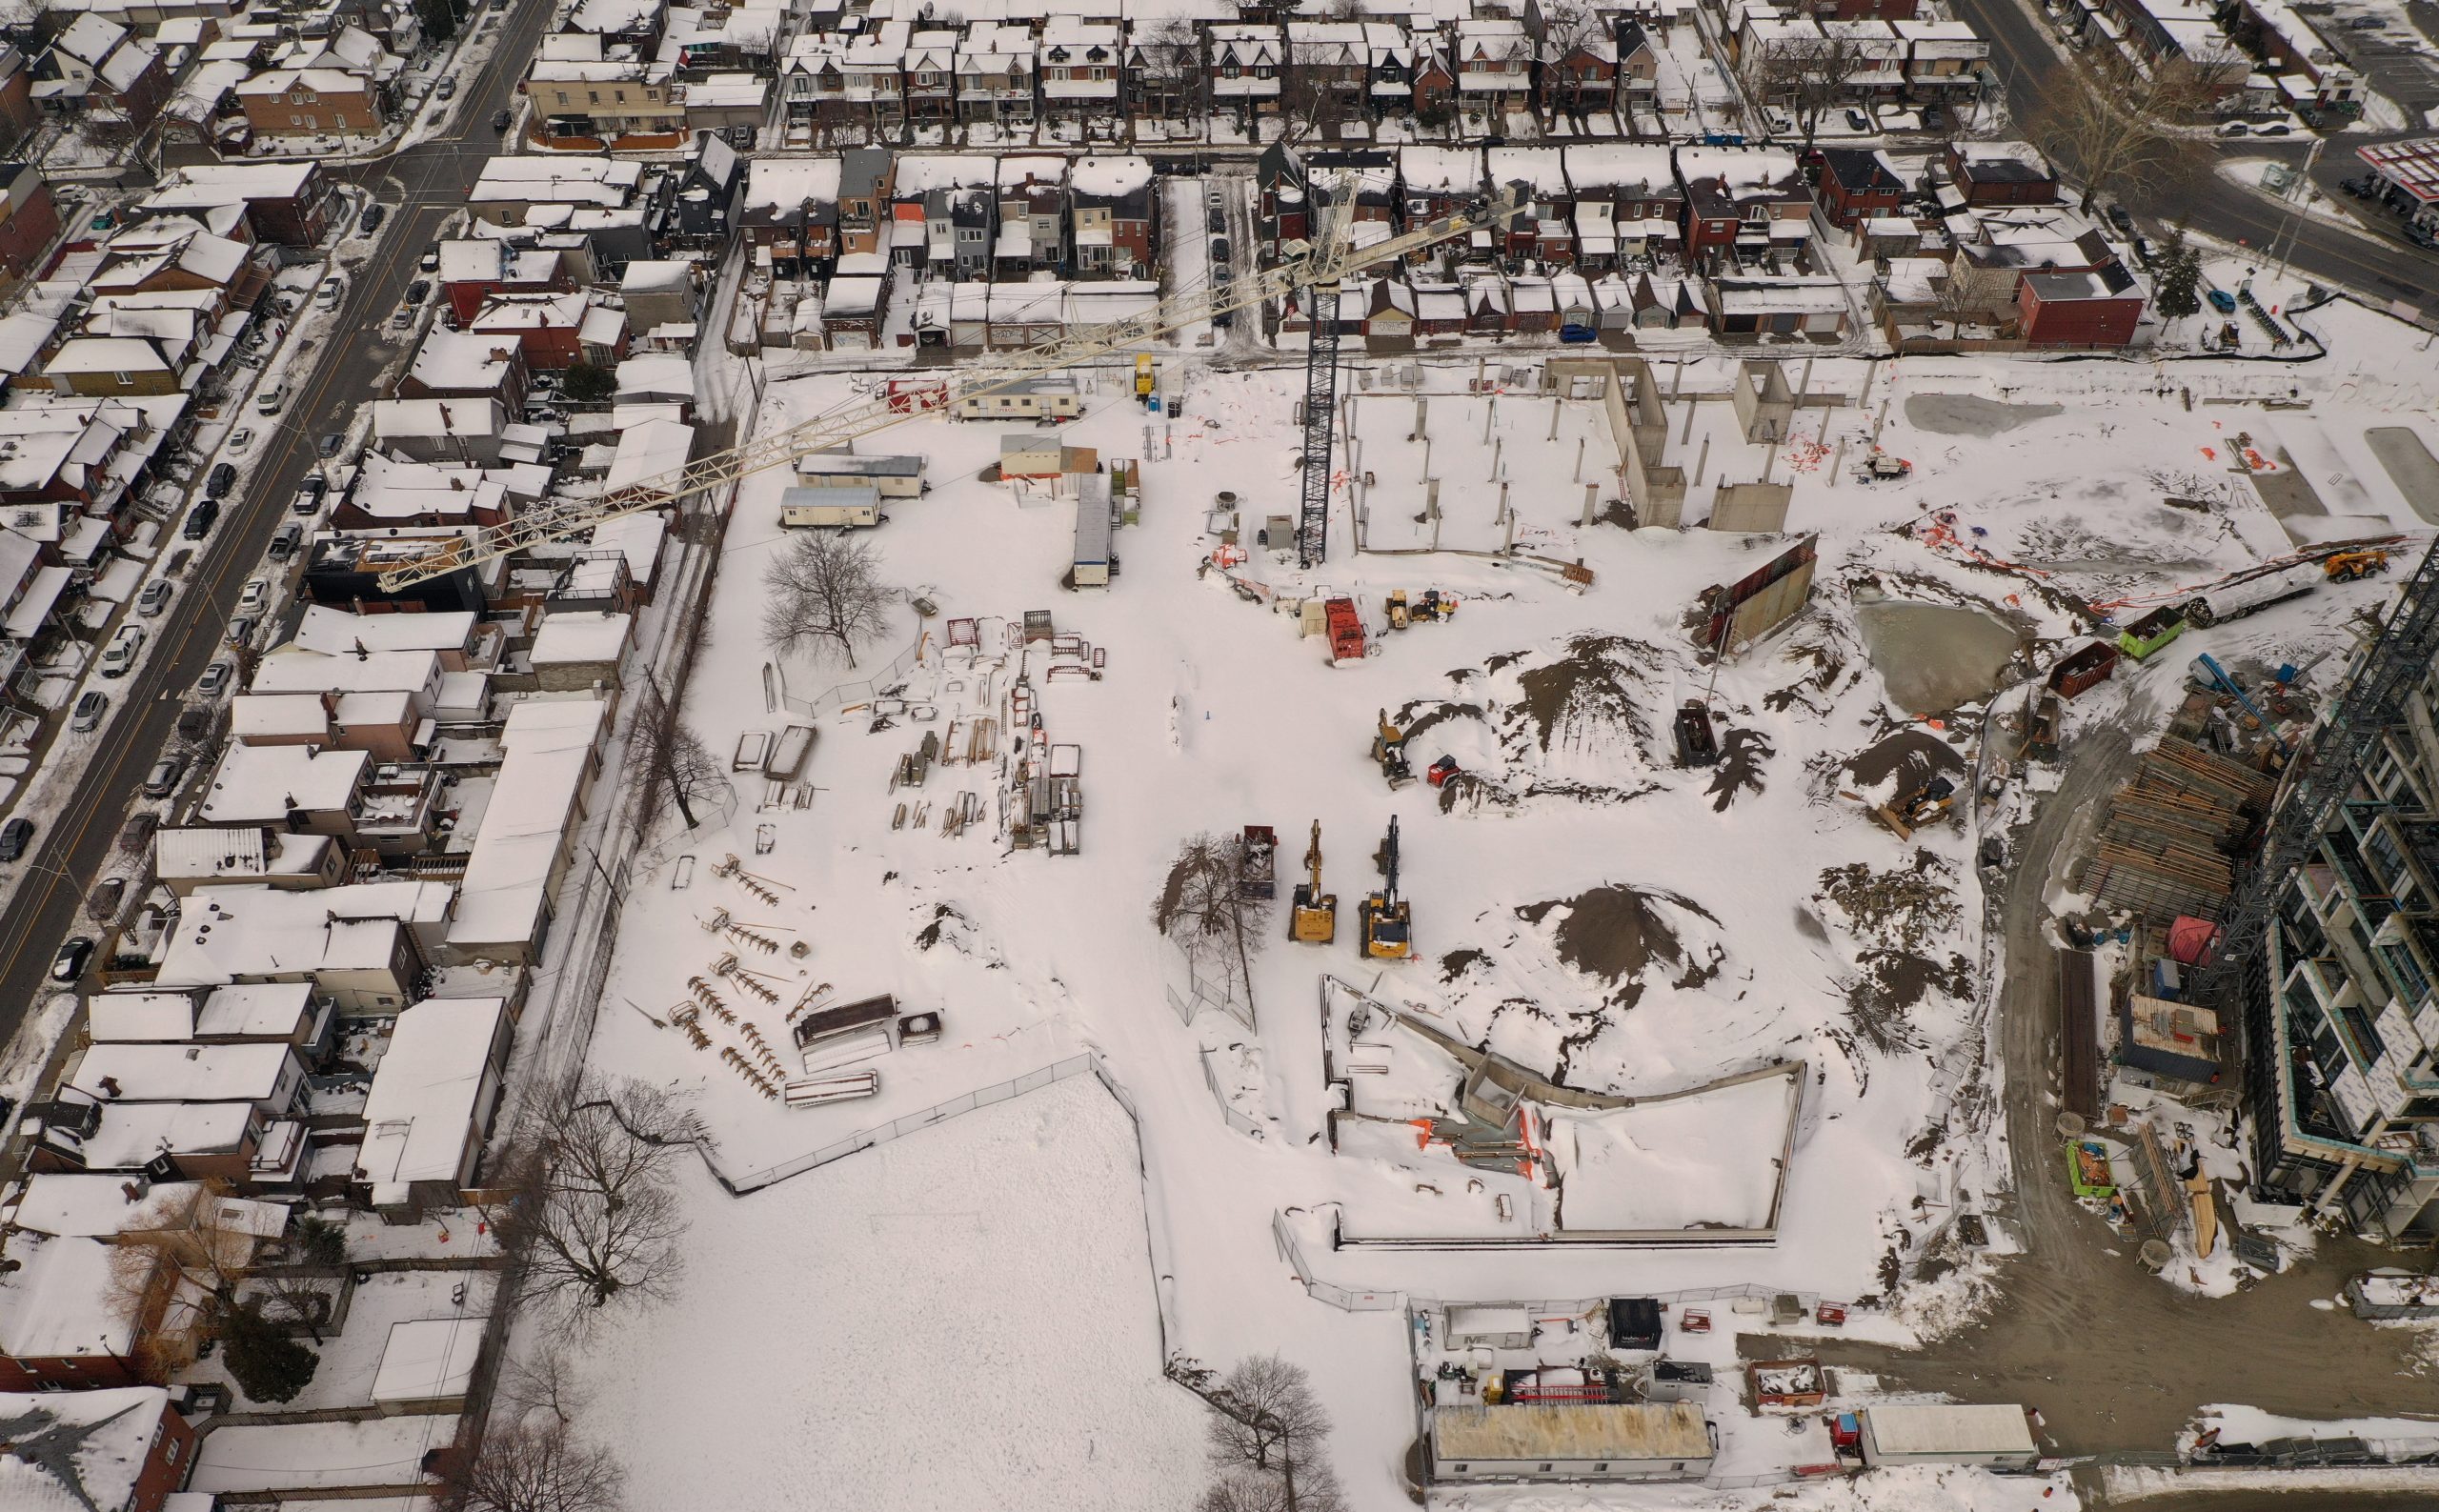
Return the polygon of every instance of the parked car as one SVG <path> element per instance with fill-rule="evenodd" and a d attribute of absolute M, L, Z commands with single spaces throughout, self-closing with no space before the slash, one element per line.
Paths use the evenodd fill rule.
<path fill-rule="evenodd" d="M 403 306 L 391 316 L 390 325 L 394 329 L 403 330 L 412 326 L 415 317 L 414 310 L 410 306 Z"/>
<path fill-rule="evenodd" d="M 186 771 L 187 761 L 183 756 L 170 756 L 156 762 L 150 770 L 142 784 L 142 790 L 146 796 L 157 798 L 166 797 L 174 792 Z"/>
<path fill-rule="evenodd" d="M 110 701 L 108 695 L 98 690 L 89 690 L 79 697 L 72 710 L 71 727 L 73 733 L 90 733 L 98 727 L 107 713 Z"/>
<path fill-rule="evenodd" d="M 207 536 L 216 519 L 219 509 L 217 500 L 208 497 L 193 507 L 187 516 L 182 531 L 183 537 L 191 541 L 200 541 Z"/>
<path fill-rule="evenodd" d="M 2131 238 L 2131 245 L 2138 266 L 2147 270 L 2153 264 L 2154 249 L 2147 237 L 2138 232 Z"/>
<path fill-rule="evenodd" d="M 303 535 L 303 527 L 292 521 L 281 525 L 274 533 L 269 544 L 267 554 L 272 563 L 284 563 L 292 558 L 301 546 Z"/>
<path fill-rule="evenodd" d="M 2439 250 L 2439 234 L 2435 234 L 2429 230 L 2417 224 L 2409 223 L 2401 228 L 2401 232 L 2409 243 L 2424 250 Z"/>
<path fill-rule="evenodd" d="M 440 264 L 440 254 L 438 243 L 432 243 L 427 246 L 419 260 L 418 267 L 419 271 L 427 273 L 437 272 Z"/>
<path fill-rule="evenodd" d="M 29 818 L 21 816 L 12 817 L 0 825 L 0 862 L 11 862 L 22 857 L 28 852 L 34 830 L 34 823 Z"/>
<path fill-rule="evenodd" d="M 369 234 L 376 231 L 386 218 L 387 207 L 377 202 L 367 206 L 359 218 L 358 229 L 360 232 Z"/>
<path fill-rule="evenodd" d="M 173 584 L 166 578 L 157 578 L 146 584 L 139 595 L 136 604 L 137 614 L 149 617 L 158 616 L 165 611 L 173 592 Z"/>
<path fill-rule="evenodd" d="M 268 606 L 270 595 L 270 584 L 267 578 L 259 576 L 248 579 L 243 586 L 234 610 L 238 615 L 258 615 Z"/>
<path fill-rule="evenodd" d="M 1870 120 L 1862 110 L 1849 108 L 1844 111 L 1844 119 L 1848 127 L 1855 131 L 1865 131 L 1870 130 Z"/>
<path fill-rule="evenodd" d="M 1234 275 L 1232 266 L 1223 260 L 1212 264 L 1209 274 L 1209 282 L 1215 286 L 1224 285 L 1233 280 Z"/>
<path fill-rule="evenodd" d="M 227 642 L 232 647 L 243 650 L 251 646 L 259 622 L 256 616 L 241 615 L 231 621 L 226 632 Z"/>
<path fill-rule="evenodd" d="M 2122 204 L 2112 203 L 2106 209 L 2106 219 L 2123 235 L 2130 235 L 2134 230 L 2131 215 Z"/>
<path fill-rule="evenodd" d="M 2238 137 L 2248 135 L 2251 129 L 2248 123 L 2239 121 L 2225 123 L 2218 130 L 2218 134 L 2225 137 Z"/>
<path fill-rule="evenodd" d="M 2231 293 L 2222 289 L 2211 289 L 2207 294 L 2207 301 L 2212 309 L 2223 315 L 2231 315 L 2237 311 L 2237 301 Z"/>
<path fill-rule="evenodd" d="M 2269 137 L 2291 135 L 2292 128 L 2286 123 L 2273 123 L 2256 129 L 2255 135 Z"/>
<path fill-rule="evenodd" d="M 284 407 L 288 397 L 288 390 L 285 383 L 275 381 L 264 387 L 256 395 L 255 407 L 258 413 L 268 416 L 277 414 Z"/>
<path fill-rule="evenodd" d="M 435 97 L 443 102 L 454 98 L 457 89 L 457 80 L 453 76 L 444 76 L 433 91 Z"/>
<path fill-rule="evenodd" d="M 229 685 L 233 675 L 234 664 L 227 658 L 212 660 L 195 685 L 198 693 L 207 697 L 217 697 Z"/>
<path fill-rule="evenodd" d="M 411 306 L 420 306 L 429 296 L 432 291 L 431 280 L 418 278 L 412 281 L 406 290 L 405 302 Z"/>
<path fill-rule="evenodd" d="M 1215 205 L 1207 210 L 1206 222 L 1208 231 L 1213 233 L 1225 232 L 1227 226 L 1224 212 Z"/>
<path fill-rule="evenodd" d="M 1224 235 L 1212 237 L 1209 247 L 1209 255 L 1214 264 L 1224 264 L 1230 261 L 1232 248 Z"/>
<path fill-rule="evenodd" d="M 325 459 L 334 457 L 344 449 L 347 439 L 344 433 L 329 433 L 322 436 L 318 444 L 319 455 Z"/>
<path fill-rule="evenodd" d="M 208 499 L 216 500 L 226 495 L 233 486 L 236 478 L 236 472 L 232 464 L 222 462 L 214 465 L 207 474 L 204 491 Z"/>
<path fill-rule="evenodd" d="M 123 875 L 103 878 L 95 887 L 88 899 L 88 912 L 93 918 L 107 920 L 115 917 L 126 897 L 130 879 Z"/>
<path fill-rule="evenodd" d="M 337 275 L 324 280 L 315 292 L 315 303 L 324 308 L 334 308 L 339 302 L 344 290 L 344 280 Z"/>
<path fill-rule="evenodd" d="M 232 451 L 242 451 L 250 447 L 255 434 L 252 429 L 240 427 L 232 433 L 227 441 L 228 449 Z"/>
<path fill-rule="evenodd" d="M 63 942 L 55 956 L 50 973 L 52 982 L 72 983 L 82 978 L 95 948 L 95 942 L 90 936 L 73 936 Z"/>
<path fill-rule="evenodd" d="M 99 658 L 98 669 L 101 676 L 112 678 L 125 676 L 131 670 L 145 642 L 147 632 L 139 625 L 128 624 L 121 626 L 105 647 Z"/>
<path fill-rule="evenodd" d="M 494 111 L 491 119 L 491 126 L 494 132 L 505 133 L 509 129 L 514 119 L 510 110 L 503 108 Z"/>
<path fill-rule="evenodd" d="M 305 479 L 292 501 L 292 513 L 301 515 L 311 515 L 318 511 L 327 493 L 328 480 L 319 474 L 312 474 Z"/>

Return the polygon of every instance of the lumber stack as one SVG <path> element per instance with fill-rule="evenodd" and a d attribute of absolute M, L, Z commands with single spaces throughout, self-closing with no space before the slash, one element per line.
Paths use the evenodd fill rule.
<path fill-rule="evenodd" d="M 2097 843 L 2094 871 L 2086 880 L 2098 900 L 2110 908 L 2162 915 L 2215 916 L 2224 906 L 2234 886 L 2234 853 L 2270 803 L 2275 785 L 2266 775 L 2182 739 L 2168 736 L 2144 756 L 2131 781 L 2112 798 Z"/>

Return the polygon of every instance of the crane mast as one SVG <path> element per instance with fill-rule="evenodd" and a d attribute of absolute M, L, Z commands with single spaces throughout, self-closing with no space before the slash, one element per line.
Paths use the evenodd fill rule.
<path fill-rule="evenodd" d="M 1144 345 L 1161 335 L 1216 315 L 1282 296 L 1297 287 L 1330 289 L 1330 375 L 1334 380 L 1336 289 L 1344 277 L 1365 267 L 1401 256 L 1516 214 L 1522 206 L 1512 191 L 1425 224 L 1362 250 L 1330 242 L 1226 283 L 1176 294 L 1135 315 L 1075 332 L 1018 352 L 963 365 L 941 397 L 927 403 L 878 392 L 795 425 L 592 498 L 551 502 L 389 567 L 378 579 L 392 593 L 487 560 L 572 536 L 604 522 L 717 492 L 744 478 L 887 429 L 918 413 L 947 408 L 1117 352 Z M 1312 530 L 1313 478 L 1319 477 L 1324 513 L 1327 494 L 1328 401 L 1314 410 L 1308 395 L 1308 457 L 1315 413 L 1321 421 L 1322 465 L 1306 470 L 1304 530 Z M 1308 561 L 1319 558 L 1319 538 L 1307 553 Z"/>

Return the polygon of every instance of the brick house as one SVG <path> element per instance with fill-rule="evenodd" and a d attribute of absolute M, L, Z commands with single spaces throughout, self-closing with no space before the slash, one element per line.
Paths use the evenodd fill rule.
<path fill-rule="evenodd" d="M 1821 174 L 1818 184 L 1821 204 L 1826 218 L 1842 229 L 1851 229 L 1864 220 L 1895 213 L 1905 192 L 1905 185 L 1885 154 L 1877 150 L 1832 147 L 1820 150 Z"/>
<path fill-rule="evenodd" d="M 1680 251 L 1684 194 L 1676 178 L 1671 150 L 1661 144 L 1611 142 L 1571 145 L 1562 151 L 1563 170 L 1573 196 L 1579 263 L 1596 269 L 1623 260 L 1652 257 Z"/>
<path fill-rule="evenodd" d="M 2132 340 L 2147 303 L 2146 292 L 2127 270 L 2113 261 L 2091 271 L 2027 272 L 2019 281 L 2017 304 L 2020 337 L 2031 347 L 2122 348 Z"/>
<path fill-rule="evenodd" d="M 2040 152 L 2024 143 L 1953 142 L 1949 143 L 1944 158 L 1947 174 L 1968 206 L 2049 205 L 2058 203 L 2058 182 Z"/>
<path fill-rule="evenodd" d="M 1808 243 L 1813 192 L 1791 152 L 1763 148 L 1688 148 L 1677 151 L 1678 178 L 1685 195 L 1683 241 L 1686 258 L 1715 267 L 1727 257 L 1751 258 L 1777 252 L 1801 252 Z"/>
<path fill-rule="evenodd" d="M 1149 161 L 1134 154 L 1083 157 L 1073 162 L 1068 185 L 1073 216 L 1073 262 L 1078 275 L 1145 277 L 1157 262 L 1158 233 L 1155 177 Z"/>
<path fill-rule="evenodd" d="M 0 120 L 20 136 L 33 130 L 39 119 L 39 112 L 32 96 L 32 71 L 23 53 L 13 45 L 0 42 Z"/>
<path fill-rule="evenodd" d="M 1207 28 L 1207 96 L 1212 111 L 1233 111 L 1240 129 L 1249 129 L 1255 118 L 1279 112 L 1285 63 L 1284 30 L 1277 25 L 1213 24 Z"/>
<path fill-rule="evenodd" d="M 440 243 L 440 266 L 436 275 L 442 296 L 461 327 L 473 321 L 488 301 L 499 295 L 539 295 L 568 292 L 576 289 L 576 283 L 557 252 L 518 246 L 501 239 L 451 239 Z"/>
<path fill-rule="evenodd" d="M 1583 120 L 1614 115 L 1618 101 L 1620 66 L 1614 38 L 1597 33 L 1576 41 L 1543 59 L 1540 70 L 1539 101 L 1544 116 Z"/>
<path fill-rule="evenodd" d="M 887 253 L 884 238 L 893 219 L 891 209 L 895 185 L 895 159 L 887 148 L 871 147 L 851 149 L 840 154 L 837 197 L 837 234 L 840 253 Z"/>
<path fill-rule="evenodd" d="M 378 89 L 368 76 L 333 69 L 274 69 L 243 81 L 234 91 L 247 121 L 258 138 L 331 135 L 366 136 L 378 134 L 384 122 Z"/>
<path fill-rule="evenodd" d="M 34 271 L 43 254 L 61 234 L 62 225 L 49 183 L 38 170 L 24 163 L 0 163 L 0 269 L 20 278 Z"/>
<path fill-rule="evenodd" d="M 77 13 L 34 65 L 30 94 L 38 106 L 60 114 L 99 111 L 115 116 L 138 131 L 150 125 L 171 91 L 171 81 L 160 55 L 124 28 L 90 10 Z"/>

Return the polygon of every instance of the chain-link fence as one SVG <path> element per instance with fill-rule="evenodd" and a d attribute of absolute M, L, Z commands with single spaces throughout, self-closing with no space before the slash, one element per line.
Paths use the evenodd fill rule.
<path fill-rule="evenodd" d="M 776 1165 L 743 1174 L 730 1174 L 708 1148 L 701 1151 L 705 1163 L 716 1179 L 734 1195 L 743 1195 L 966 1113 L 989 1106 L 1077 1075 L 1099 1071 L 1091 1055 L 1077 1055 L 1006 1081 L 978 1089 L 874 1127 L 853 1133 Z"/>
<path fill-rule="evenodd" d="M 1206 1049 L 1200 1052 L 1199 1058 L 1205 1080 L 1227 1126 L 1257 1139 L 1266 1139 L 1265 1129 L 1258 1122 L 1233 1106 L 1225 1090 L 1221 1087 L 1214 1066 L 1214 1050 Z"/>
<path fill-rule="evenodd" d="M 865 676 L 837 684 L 809 700 L 787 694 L 782 674 L 776 663 L 766 663 L 766 679 L 776 704 L 789 713 L 812 718 L 857 704 L 869 702 L 901 683 L 919 662 L 923 641 L 919 634 L 917 640 L 882 665 L 866 670 Z"/>

